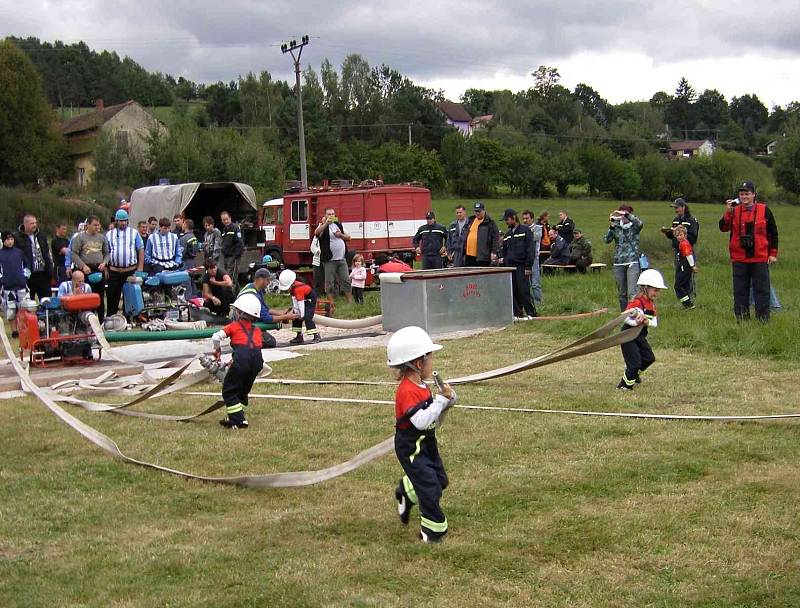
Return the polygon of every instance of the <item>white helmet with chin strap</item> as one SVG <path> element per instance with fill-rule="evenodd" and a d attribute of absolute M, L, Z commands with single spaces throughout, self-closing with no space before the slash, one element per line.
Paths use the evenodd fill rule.
<path fill-rule="evenodd" d="M 430 337 L 426 331 L 419 327 L 413 326 L 408 326 L 397 331 L 390 339 L 387 346 L 387 365 L 391 367 L 398 367 L 411 362 L 425 355 L 443 348 L 441 345 L 433 343 Z"/>
<path fill-rule="evenodd" d="M 261 310 L 261 302 L 255 294 L 247 293 L 238 297 L 232 306 L 237 310 L 253 317 L 257 319 L 260 318 Z"/>
<path fill-rule="evenodd" d="M 647 286 L 660 289 L 665 289 L 667 288 L 662 275 L 658 270 L 652 269 L 647 269 L 641 273 L 637 281 L 637 286 Z"/>
<path fill-rule="evenodd" d="M 278 282 L 279 290 L 284 291 L 288 291 L 296 279 L 296 274 L 293 270 L 286 269 L 281 272 L 278 278 Z"/>

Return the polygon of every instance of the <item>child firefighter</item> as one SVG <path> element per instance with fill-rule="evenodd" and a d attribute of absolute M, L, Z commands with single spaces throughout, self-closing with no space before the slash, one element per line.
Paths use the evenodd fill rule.
<path fill-rule="evenodd" d="M 422 328 L 411 326 L 398 330 L 391 338 L 387 347 L 387 363 L 400 381 L 395 398 L 396 431 L 395 436 L 395 452 L 405 475 L 401 479 L 395 492 L 400 520 L 404 524 L 408 524 L 413 506 L 419 504 L 421 524 L 419 538 L 426 543 L 439 543 L 448 531 L 447 520 L 439 504 L 443 491 L 448 485 L 448 478 L 438 450 L 435 429 L 444 411 L 455 403 L 456 395 L 452 388 L 446 383 L 442 392 L 434 397 L 423 381 L 432 377 L 433 369 L 432 352 L 442 349 L 442 345 L 434 344 L 428 334 Z"/>
<path fill-rule="evenodd" d="M 616 389 L 631 391 L 637 383 L 641 382 L 640 374 L 655 362 L 655 357 L 647 340 L 648 328 L 657 326 L 657 315 L 654 301 L 657 297 L 659 291 L 667 287 L 660 272 L 654 269 L 648 269 L 641 273 L 637 281 L 639 288 L 639 293 L 628 302 L 626 309 L 630 313 L 623 327 L 623 331 L 629 330 L 640 325 L 644 325 L 640 334 L 633 340 L 621 345 L 626 368 Z"/>
<path fill-rule="evenodd" d="M 306 335 L 313 336 L 312 343 L 320 343 L 322 339 L 313 319 L 317 302 L 317 295 L 314 289 L 303 281 L 298 279 L 295 272 L 287 269 L 281 272 L 278 279 L 279 289 L 283 291 L 289 291 L 292 298 L 293 310 L 298 316 L 292 322 L 292 327 L 296 335 L 288 344 L 302 344 L 304 340 L 302 327 L 305 322 Z"/>
<path fill-rule="evenodd" d="M 678 249 L 674 288 L 677 296 L 684 308 L 691 309 L 696 308 L 692 298 L 692 275 L 697 272 L 697 268 L 692 246 L 687 237 L 687 228 L 681 224 L 672 229 L 674 237 L 678 243 Z"/>
<path fill-rule="evenodd" d="M 249 293 L 238 297 L 232 306 L 238 312 L 238 319 L 227 325 L 211 336 L 215 354 L 219 356 L 222 340 L 229 336 L 233 354 L 232 362 L 224 378 L 222 389 L 222 395 L 226 408 L 227 417 L 219 422 L 222 426 L 231 429 L 246 429 L 249 425 L 243 409 L 248 405 L 248 396 L 256 378 L 263 368 L 263 362 L 261 350 L 262 342 L 261 330 L 253 324 L 261 313 L 261 303 L 255 295 Z"/>

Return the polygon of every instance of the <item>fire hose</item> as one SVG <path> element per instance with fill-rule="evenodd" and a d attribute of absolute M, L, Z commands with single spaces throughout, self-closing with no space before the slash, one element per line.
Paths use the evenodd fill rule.
<path fill-rule="evenodd" d="M 5 351 L 24 387 L 33 394 L 55 415 L 88 440 L 113 457 L 117 457 L 129 463 L 173 474 L 185 478 L 255 488 L 298 487 L 319 483 L 347 473 L 393 450 L 394 436 L 390 437 L 358 454 L 348 461 L 317 471 L 309 471 L 223 477 L 211 477 L 189 473 L 143 461 L 125 455 L 112 439 L 68 413 L 57 404 L 52 393 L 37 386 L 16 357 L 6 334 L 4 324 L 0 318 L 0 335 Z M 120 406 L 107 404 L 92 404 L 93 411 L 125 412 L 129 415 L 142 415 L 146 413 L 127 411 L 128 407 L 141 402 L 158 392 L 164 393 L 169 389 L 176 390 L 183 382 L 167 389 L 163 388 L 183 373 L 188 364 L 148 391 L 129 402 Z M 151 414 L 145 414 L 150 418 L 184 421 L 197 418 L 222 407 L 223 403 L 218 401 L 199 414 L 181 417 Z M 610 345 L 620 343 L 620 336 L 632 341 L 639 333 L 635 329 L 611 337 Z M 88 402 L 70 397 L 55 395 L 58 399 L 85 407 Z M 591 339 L 584 337 L 571 344 L 580 346 Z M 548 354 L 532 361 L 544 365 Z M 499 372 L 503 375 L 514 372 L 503 367 Z M 605 326 L 589 335 L 603 333 Z M 564 352 L 558 360 L 569 358 Z M 555 352 L 566 351 L 567 346 Z M 607 337 L 596 342 L 608 341 Z"/>

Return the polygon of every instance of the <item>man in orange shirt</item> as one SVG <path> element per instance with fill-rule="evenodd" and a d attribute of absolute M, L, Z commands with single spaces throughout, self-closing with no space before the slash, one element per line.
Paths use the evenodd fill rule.
<path fill-rule="evenodd" d="M 465 228 L 467 235 L 465 242 L 465 266 L 489 266 L 496 261 L 500 242 L 500 234 L 497 225 L 486 212 L 484 203 L 478 200 L 474 205 L 474 215 L 469 218 Z"/>

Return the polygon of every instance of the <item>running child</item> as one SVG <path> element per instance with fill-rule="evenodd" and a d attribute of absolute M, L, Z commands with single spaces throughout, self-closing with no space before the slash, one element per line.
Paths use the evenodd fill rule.
<path fill-rule="evenodd" d="M 247 429 L 249 425 L 243 409 L 248 405 L 248 396 L 256 378 L 263 368 L 263 362 L 261 350 L 262 340 L 261 330 L 253 324 L 259 317 L 261 310 L 261 303 L 254 294 L 244 294 L 236 299 L 232 306 L 238 313 L 238 319 L 227 325 L 211 336 L 215 354 L 219 356 L 221 349 L 221 341 L 229 336 L 233 354 L 233 359 L 224 379 L 222 389 L 222 397 L 225 403 L 227 417 L 219 422 L 223 427 L 231 429 Z"/>
<path fill-rule="evenodd" d="M 445 383 L 443 392 L 434 397 L 423 381 L 431 378 L 433 371 L 432 352 L 442 349 L 442 345 L 434 344 L 428 334 L 419 327 L 410 326 L 398 330 L 390 339 L 387 348 L 387 363 L 399 381 L 395 399 L 396 432 L 395 437 L 395 452 L 405 475 L 401 478 L 395 492 L 400 520 L 404 524 L 408 524 L 413 506 L 419 504 L 421 525 L 419 538 L 426 543 L 439 543 L 448 532 L 448 522 L 439 504 L 443 491 L 449 483 L 438 449 L 435 433 L 435 429 L 444 411 L 455 403 L 456 395 L 451 387 Z"/>
<path fill-rule="evenodd" d="M 363 304 L 364 300 L 363 297 L 365 284 L 367 276 L 367 270 L 364 264 L 364 257 L 360 254 L 356 254 L 353 259 L 353 267 L 350 273 L 351 287 L 354 301 L 358 304 Z"/>
<path fill-rule="evenodd" d="M 313 337 L 312 343 L 318 343 L 322 341 L 321 337 L 313 319 L 317 302 L 317 295 L 313 288 L 297 278 L 295 272 L 291 270 L 283 270 L 280 274 L 278 280 L 280 291 L 289 291 L 292 298 L 293 310 L 299 317 L 292 321 L 292 329 L 296 334 L 295 338 L 290 340 L 289 344 L 302 344 L 304 339 L 302 326 L 305 322 L 305 334 Z"/>
<path fill-rule="evenodd" d="M 674 290 L 676 295 L 684 308 L 691 309 L 696 308 L 692 298 L 692 275 L 697 272 L 697 268 L 691 243 L 688 239 L 686 226 L 678 225 L 672 229 L 673 235 L 678 243 L 678 249 Z"/>
<path fill-rule="evenodd" d="M 648 329 L 657 327 L 657 314 L 654 301 L 661 290 L 667 287 L 660 272 L 654 269 L 648 269 L 641 273 L 637 281 L 639 292 L 627 305 L 626 309 L 630 316 L 626 319 L 623 331 L 629 330 L 640 325 L 644 325 L 641 332 L 634 340 L 621 345 L 622 352 L 626 367 L 625 372 L 616 388 L 620 390 L 631 391 L 637 383 L 641 382 L 640 374 L 655 362 L 655 356 L 647 340 Z"/>

